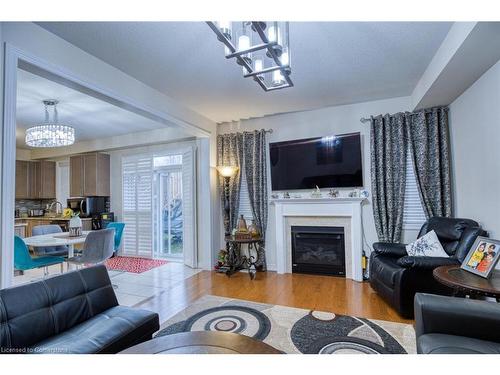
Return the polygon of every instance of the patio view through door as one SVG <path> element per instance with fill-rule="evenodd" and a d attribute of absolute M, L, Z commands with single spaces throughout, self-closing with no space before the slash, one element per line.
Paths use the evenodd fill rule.
<path fill-rule="evenodd" d="M 120 255 L 153 258 L 160 258 L 180 261 L 190 267 L 197 267 L 196 212 L 196 150 L 193 146 L 175 153 L 131 155 L 122 157 L 122 178 L 123 186 L 122 219 L 125 223 L 123 247 Z"/>
<path fill-rule="evenodd" d="M 153 220 L 155 239 L 154 254 L 155 258 L 182 259 L 184 250 L 183 211 L 182 156 L 183 155 L 169 155 L 169 156 L 154 157 L 154 179 L 153 210 L 154 220 Z"/>

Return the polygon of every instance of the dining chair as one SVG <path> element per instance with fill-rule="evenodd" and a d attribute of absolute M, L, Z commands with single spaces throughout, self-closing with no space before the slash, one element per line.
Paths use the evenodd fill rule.
<path fill-rule="evenodd" d="M 44 256 L 32 258 L 26 245 L 23 239 L 19 236 L 15 236 L 14 241 L 14 265 L 15 269 L 24 272 L 24 271 L 39 268 L 44 268 L 44 276 L 48 276 L 48 266 L 52 265 L 61 264 L 61 274 L 63 272 L 64 257 L 48 256 Z"/>
<path fill-rule="evenodd" d="M 107 226 L 106 228 L 114 228 L 115 230 L 114 245 L 114 252 L 116 253 L 119 249 L 121 245 L 125 223 L 121 222 L 110 222 Z"/>
<path fill-rule="evenodd" d="M 39 247 L 35 247 L 34 250 L 35 254 L 40 256 L 42 255 L 59 256 L 63 256 L 68 257 L 68 247 L 64 245 L 61 246 Z M 32 227 L 32 236 L 35 236 L 49 234 L 55 234 L 63 232 L 60 226 L 55 224 L 49 225 L 40 225 Z"/>
<path fill-rule="evenodd" d="M 115 229 L 113 228 L 91 231 L 87 235 L 80 255 L 67 259 L 68 263 L 74 264 L 78 267 L 87 264 L 99 264 L 110 258 L 114 252 L 114 245 Z"/>

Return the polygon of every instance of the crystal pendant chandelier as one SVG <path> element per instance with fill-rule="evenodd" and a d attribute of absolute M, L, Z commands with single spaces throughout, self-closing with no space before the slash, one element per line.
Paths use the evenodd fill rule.
<path fill-rule="evenodd" d="M 235 58 L 237 63 L 242 66 L 244 78 L 252 77 L 261 87 L 265 92 L 294 86 L 290 78 L 291 70 L 291 61 L 289 35 L 289 22 L 268 22 L 254 21 L 232 22 L 223 21 L 213 22 L 206 22 L 217 36 L 218 40 L 224 44 L 225 55 L 227 59 Z"/>
<path fill-rule="evenodd" d="M 58 123 L 57 100 L 48 99 L 43 101 L 45 108 L 45 121 L 41 124 L 30 128 L 26 130 L 25 141 L 26 145 L 39 148 L 45 148 L 67 146 L 72 145 L 75 140 L 75 130 L 73 127 L 66 125 L 62 125 Z M 53 116 L 52 121 L 50 121 L 49 108 L 53 108 Z"/>

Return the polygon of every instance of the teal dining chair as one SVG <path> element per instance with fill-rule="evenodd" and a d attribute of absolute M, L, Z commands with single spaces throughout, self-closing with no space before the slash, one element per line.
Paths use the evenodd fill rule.
<path fill-rule="evenodd" d="M 18 236 L 15 236 L 14 247 L 14 265 L 15 269 L 22 272 L 33 269 L 38 268 L 44 268 L 44 276 L 48 276 L 48 266 L 59 264 L 61 265 L 61 273 L 63 273 L 63 267 L 64 259 L 63 257 L 49 256 L 45 256 L 32 258 L 29 252 L 28 248 L 22 238 Z"/>
<path fill-rule="evenodd" d="M 114 243 L 114 250 L 115 254 L 119 249 L 121 244 L 125 223 L 121 222 L 110 222 L 106 227 L 106 229 L 110 228 L 114 228 L 115 230 Z"/>

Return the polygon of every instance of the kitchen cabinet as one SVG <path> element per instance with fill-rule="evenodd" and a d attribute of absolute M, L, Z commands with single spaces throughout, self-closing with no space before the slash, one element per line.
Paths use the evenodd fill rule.
<path fill-rule="evenodd" d="M 14 228 L 14 232 L 16 236 L 18 236 L 22 238 L 25 238 L 26 236 L 26 224 L 16 224 Z"/>
<path fill-rule="evenodd" d="M 56 199 L 56 163 L 49 161 L 38 161 L 34 163 L 34 180 L 35 182 L 34 186 L 35 192 L 33 195 L 40 199 Z"/>
<path fill-rule="evenodd" d="M 16 160 L 15 186 L 15 199 L 28 199 L 30 194 L 29 183 L 29 163 L 31 162 L 26 161 Z"/>
<path fill-rule="evenodd" d="M 15 188 L 16 192 L 15 197 L 17 199 L 55 199 L 56 195 L 56 163 L 51 161 L 24 161 L 16 160 L 16 175 Z"/>
<path fill-rule="evenodd" d="M 75 197 L 102 196 L 110 196 L 110 157 L 108 154 L 98 153 L 87 154 L 77 155 L 70 157 L 70 196 Z"/>

